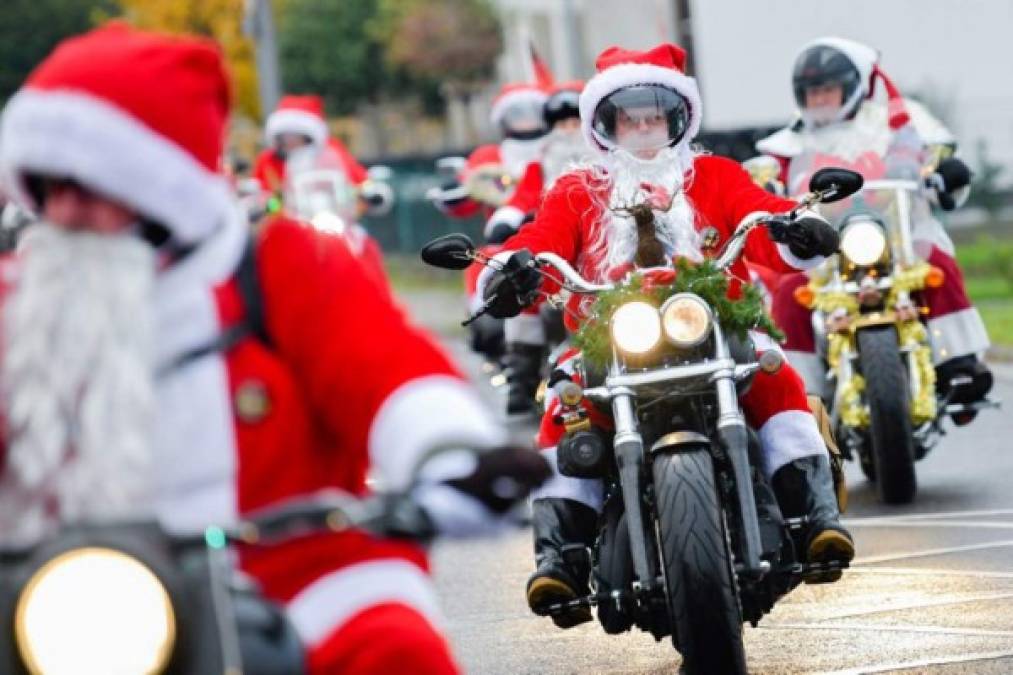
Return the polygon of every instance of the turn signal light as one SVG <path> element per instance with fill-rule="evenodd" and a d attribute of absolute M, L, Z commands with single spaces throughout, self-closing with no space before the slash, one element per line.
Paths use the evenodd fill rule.
<path fill-rule="evenodd" d="M 938 288 L 942 286 L 945 280 L 945 272 L 941 269 L 935 266 L 931 266 L 925 278 L 925 285 L 929 288 Z"/>
<path fill-rule="evenodd" d="M 793 293 L 794 298 L 802 307 L 811 308 L 815 299 L 815 291 L 807 285 L 803 285 L 796 288 Z"/>

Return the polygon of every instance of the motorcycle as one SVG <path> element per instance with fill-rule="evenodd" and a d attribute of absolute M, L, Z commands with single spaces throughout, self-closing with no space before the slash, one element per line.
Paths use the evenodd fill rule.
<path fill-rule="evenodd" d="M 341 532 L 356 527 L 379 535 L 427 541 L 434 535 L 430 521 L 421 508 L 404 495 L 378 495 L 361 500 L 335 490 L 257 511 L 233 527 L 209 527 L 198 535 L 170 534 L 154 521 L 69 525 L 48 541 L 32 546 L 0 551 L 0 671 L 14 675 L 67 675 L 81 673 L 157 673 L 187 675 L 297 675 L 306 672 L 303 647 L 281 608 L 260 594 L 253 581 L 236 570 L 229 546 L 264 547 L 316 532 Z"/>
<path fill-rule="evenodd" d="M 839 573 L 837 563 L 808 565 L 801 556 L 805 519 L 784 519 L 760 462 L 758 442 L 739 408 L 738 393 L 761 368 L 774 373 L 784 363 L 778 350 L 768 350 L 759 359 L 739 328 L 713 310 L 726 299 L 710 302 L 691 290 L 676 291 L 663 300 L 641 293 L 645 276 L 635 273 L 619 285 L 590 283 L 556 254 L 538 253 L 529 265 L 570 292 L 598 298 L 597 318 L 601 326 L 605 372 L 589 367 L 585 348 L 585 388 L 568 379 L 556 384 L 567 432 L 556 451 L 560 474 L 584 478 L 604 478 L 606 497 L 597 540 L 590 557 L 593 583 L 591 595 L 544 608 L 546 615 L 561 614 L 583 607 L 595 607 L 604 632 L 614 635 L 638 627 L 659 641 L 670 635 L 689 673 L 746 673 L 741 624 L 746 620 L 754 626 L 781 598 L 805 578 Z M 860 174 L 830 168 L 813 175 L 809 193 L 788 217 L 757 212 L 742 221 L 716 261 L 696 268 L 712 282 L 740 256 L 749 232 L 776 219 L 786 222 L 805 207 L 846 197 L 861 186 Z M 450 269 L 463 269 L 476 260 L 495 267 L 499 264 L 480 255 L 465 235 L 447 235 L 428 244 L 421 252 L 426 263 Z M 611 413 L 614 434 L 590 425 L 585 401 Z M 672 287 L 694 269 L 681 264 Z M 612 299 L 610 312 L 602 313 L 602 301 Z"/>
<path fill-rule="evenodd" d="M 840 252 L 823 273 L 795 291 L 797 302 L 813 310 L 813 324 L 819 352 L 829 366 L 828 376 L 833 424 L 845 458 L 859 461 L 865 475 L 876 483 L 879 496 L 886 503 L 898 504 L 913 501 L 917 490 L 915 462 L 924 458 L 945 433 L 944 423 L 948 417 L 998 407 L 998 402 L 957 403 L 953 401 L 962 386 L 971 384 L 970 376 L 955 377 L 944 395 L 938 395 L 930 335 L 921 318 L 924 311 L 918 304 L 917 293 L 922 289 L 940 287 L 945 281 L 942 271 L 915 257 L 912 230 L 920 209 L 925 209 L 922 185 L 916 180 L 884 179 L 867 181 L 860 192 L 821 211 L 841 232 Z"/>

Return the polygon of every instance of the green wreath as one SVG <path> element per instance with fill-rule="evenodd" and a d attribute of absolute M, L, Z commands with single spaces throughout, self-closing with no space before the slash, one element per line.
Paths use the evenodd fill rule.
<path fill-rule="evenodd" d="M 573 337 L 573 344 L 582 351 L 584 360 L 595 368 L 606 368 L 612 357 L 612 346 L 609 325 L 614 312 L 623 304 L 639 300 L 660 307 L 666 299 L 678 293 L 689 292 L 698 295 L 709 305 L 724 331 L 744 339 L 749 330 L 756 329 L 763 331 L 779 342 L 784 336 L 766 310 L 760 291 L 752 284 L 742 283 L 741 296 L 734 300 L 728 298 L 728 277 L 710 260 L 695 265 L 681 258 L 676 264 L 676 274 L 673 283 L 657 286 L 646 284 L 643 273 L 634 273 L 623 283 L 611 290 L 598 295 L 589 315 Z"/>

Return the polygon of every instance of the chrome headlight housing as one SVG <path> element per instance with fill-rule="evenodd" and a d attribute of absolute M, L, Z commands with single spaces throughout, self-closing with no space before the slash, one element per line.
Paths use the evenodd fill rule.
<path fill-rule="evenodd" d="M 99 672 L 162 673 L 168 665 L 176 644 L 177 620 L 168 590 L 149 567 L 136 558 L 113 548 L 88 547 L 69 550 L 49 560 L 33 573 L 18 598 L 15 611 L 15 632 L 17 647 L 29 673 L 51 675 Z"/>
<path fill-rule="evenodd" d="M 870 266 L 882 259 L 887 249 L 887 239 L 882 227 L 873 221 L 862 219 L 853 222 L 845 227 L 841 237 L 840 250 L 850 261 L 860 266 Z"/>
<path fill-rule="evenodd" d="M 610 327 L 613 341 L 617 348 L 624 353 L 635 355 L 643 355 L 652 350 L 661 340 L 662 335 L 661 320 L 657 308 L 649 303 L 642 301 L 631 301 L 620 306 L 613 314 Z"/>
<path fill-rule="evenodd" d="M 666 339 L 673 345 L 680 348 L 690 348 L 698 345 L 705 341 L 710 334 L 713 327 L 713 317 L 711 309 L 703 299 L 692 293 L 677 293 L 669 298 L 662 306 L 661 311 L 662 328 Z"/>

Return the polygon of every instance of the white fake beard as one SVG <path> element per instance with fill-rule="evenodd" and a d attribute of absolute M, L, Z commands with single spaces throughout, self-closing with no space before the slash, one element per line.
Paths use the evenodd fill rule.
<path fill-rule="evenodd" d="M 655 211 L 656 236 L 664 247 L 667 259 L 686 258 L 695 262 L 703 261 L 701 238 L 695 227 L 695 213 L 686 196 L 685 190 L 692 178 L 692 167 L 696 155 L 686 144 L 661 150 L 652 160 L 641 159 L 622 149 L 611 150 L 602 163 L 598 179 L 605 178 L 611 185 L 608 204 L 602 204 L 602 217 L 595 242 L 591 247 L 591 256 L 600 260 L 597 275 L 599 279 L 607 278 L 612 271 L 633 261 L 637 252 L 638 240 L 637 226 L 632 216 L 616 213 L 615 209 L 627 208 L 645 201 L 647 194 L 640 184 L 647 183 L 665 188 L 673 197 L 670 208 L 664 212 Z"/>
<path fill-rule="evenodd" d="M 543 136 L 533 140 L 505 139 L 500 144 L 500 156 L 503 164 L 511 176 L 519 179 L 524 173 L 528 165 L 539 160 L 544 147 L 545 137 Z"/>
<path fill-rule="evenodd" d="M 0 532 L 14 540 L 32 540 L 47 533 L 59 522 L 145 515 L 144 504 L 151 502 L 151 442 L 154 416 L 153 312 L 151 307 L 156 259 L 149 245 L 132 236 L 68 232 L 42 222 L 27 231 L 21 245 L 17 283 L 3 309 L 4 352 L 0 380 L 8 442 L 6 468 L 0 479 Z"/>
<path fill-rule="evenodd" d="M 580 129 L 569 131 L 558 130 L 551 132 L 546 143 L 542 161 L 546 189 L 552 186 L 559 177 L 582 162 L 586 162 L 589 158 L 591 151 Z"/>

